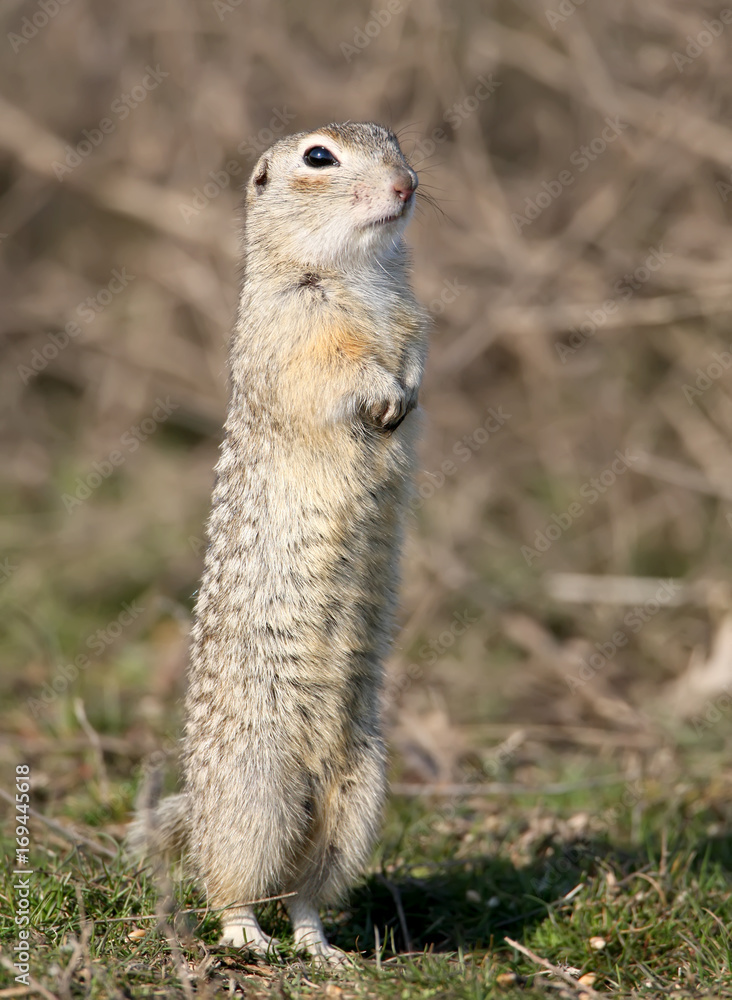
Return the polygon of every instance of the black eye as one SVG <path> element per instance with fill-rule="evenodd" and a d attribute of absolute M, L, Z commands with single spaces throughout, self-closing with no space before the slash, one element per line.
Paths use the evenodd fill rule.
<path fill-rule="evenodd" d="M 322 146 L 315 146 L 305 152 L 303 159 L 309 166 L 318 168 L 328 166 L 339 165 L 339 162 L 327 148 Z"/>

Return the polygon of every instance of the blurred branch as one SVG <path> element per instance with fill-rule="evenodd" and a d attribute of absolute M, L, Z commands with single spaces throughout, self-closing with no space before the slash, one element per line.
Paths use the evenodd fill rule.
<path fill-rule="evenodd" d="M 64 162 L 68 152 L 62 140 L 4 97 L 0 96 L 0 147 L 13 155 L 24 168 L 48 179 L 54 184 L 64 183 L 108 211 L 131 218 L 140 223 L 158 230 L 167 236 L 193 243 L 218 252 L 224 251 L 231 260 L 236 259 L 236 244 L 229 214 L 223 215 L 221 210 L 209 205 L 207 213 L 185 221 L 180 210 L 181 203 L 189 196 L 173 192 L 121 172 L 108 175 L 95 183 L 82 172 L 73 171 L 60 183 L 53 172 L 53 162 Z M 231 240 L 222 241 L 221 233 L 231 232 Z"/>
<path fill-rule="evenodd" d="M 612 775 L 583 781 L 560 783 L 549 783 L 533 788 L 515 782 L 461 783 L 428 783 L 424 784 L 397 782 L 390 785 L 392 794 L 413 797 L 427 797 L 431 796 L 450 797 L 504 795 L 562 795 L 582 790 L 623 784 L 627 782 L 627 775 Z"/>
<path fill-rule="evenodd" d="M 681 107 L 619 83 L 610 90 L 599 84 L 607 77 L 588 73 L 585 64 L 573 61 L 528 32 L 515 30 L 492 20 L 483 37 L 492 53 L 498 50 L 500 59 L 549 87 L 570 94 L 602 114 L 616 116 L 639 129 L 671 144 L 684 147 L 697 156 L 703 157 L 727 170 L 732 162 L 732 131 Z"/>
<path fill-rule="evenodd" d="M 581 303 L 554 303 L 546 306 L 518 305 L 488 309 L 485 319 L 455 339 L 440 357 L 440 372 L 457 371 L 470 364 L 501 335 L 560 334 L 586 321 L 588 310 L 596 309 L 602 304 L 596 301 Z M 677 321 L 712 315 L 732 313 L 732 294 L 728 286 L 700 289 L 696 295 L 673 294 L 637 299 L 621 305 L 613 312 L 605 311 L 602 328 L 594 335 L 599 338 L 608 330 L 624 330 L 639 326 L 661 326 Z"/>
<path fill-rule="evenodd" d="M 118 852 L 112 850 L 87 838 L 73 830 L 65 827 L 44 816 L 29 806 L 28 813 L 34 820 L 44 825 L 50 830 L 66 841 L 81 849 L 88 849 L 97 854 L 113 859 L 118 856 Z M 15 807 L 15 799 L 1 787 L 0 790 L 0 798 L 4 799 L 11 807 Z"/>
<path fill-rule="evenodd" d="M 713 483 L 701 472 L 678 461 L 640 452 L 638 458 L 633 467 L 633 471 L 665 482 L 678 487 L 727 500 L 732 502 L 732 484 L 718 483 Z"/>
<path fill-rule="evenodd" d="M 662 604 L 673 607 L 689 604 L 705 607 L 714 606 L 726 608 L 730 602 L 730 591 L 727 582 L 702 580 L 687 584 L 680 580 L 648 578 L 627 576 L 600 576 L 576 573 L 548 573 L 544 578 L 546 591 L 554 600 L 575 603 L 623 605 L 627 606 L 657 600 L 658 588 L 665 587 Z"/>

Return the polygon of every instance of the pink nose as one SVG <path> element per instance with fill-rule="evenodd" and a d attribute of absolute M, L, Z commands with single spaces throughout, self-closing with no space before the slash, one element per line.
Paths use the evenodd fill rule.
<path fill-rule="evenodd" d="M 393 185 L 393 189 L 401 201 L 405 202 L 412 196 L 418 185 L 418 179 L 416 173 L 404 170 L 396 179 Z"/>

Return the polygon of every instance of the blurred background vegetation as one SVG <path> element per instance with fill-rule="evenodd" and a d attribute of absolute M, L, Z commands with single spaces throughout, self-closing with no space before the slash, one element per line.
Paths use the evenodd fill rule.
<path fill-rule="evenodd" d="M 203 532 L 227 398 L 226 347 L 236 303 L 240 188 L 259 153 L 278 135 L 334 121 L 376 119 L 396 130 L 427 194 L 410 229 L 416 290 L 434 316 L 417 499 L 403 574 L 402 629 L 389 665 L 387 711 L 396 775 L 404 785 L 497 780 L 532 783 L 557 750 L 580 772 L 591 757 L 618 771 L 670 781 L 679 746 L 729 748 L 732 731 L 732 634 L 729 571 L 732 554 L 732 305 L 730 25 L 717 6 L 660 0 L 586 4 L 563 1 L 335 3 L 103 0 L 4 1 L 0 18 L 0 295 L 2 446 L 2 767 L 31 756 L 47 812 L 63 814 L 75 794 L 109 803 L 108 775 L 128 776 L 147 753 L 176 745 L 191 609 L 202 565 Z M 132 792 L 111 809 L 120 831 Z"/>

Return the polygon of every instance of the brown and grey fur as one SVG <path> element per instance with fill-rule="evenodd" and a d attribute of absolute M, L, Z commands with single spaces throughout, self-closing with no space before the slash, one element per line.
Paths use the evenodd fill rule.
<path fill-rule="evenodd" d="M 325 941 L 316 907 L 337 900 L 365 868 L 378 829 L 385 791 L 385 752 L 379 708 L 383 661 L 392 635 L 400 545 L 412 469 L 416 403 L 425 361 L 427 322 L 409 287 L 407 254 L 401 236 L 413 208 L 416 179 L 391 131 L 372 123 L 346 123 L 284 138 L 262 155 L 247 186 L 243 286 L 231 350 L 231 395 L 208 528 L 209 546 L 195 612 L 184 743 L 185 791 L 160 803 L 153 815 L 139 818 L 131 838 L 140 842 L 147 826 L 154 850 L 183 845 L 212 907 L 224 909 L 224 942 L 265 952 L 272 944 L 258 926 L 251 907 L 230 905 L 277 893 L 297 893 L 287 901 L 297 945 L 330 962 L 343 956 Z M 340 164 L 319 169 L 306 165 L 303 153 L 322 144 L 336 156 Z"/>

